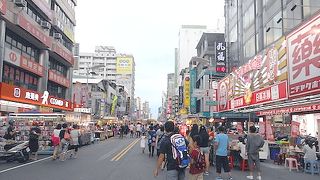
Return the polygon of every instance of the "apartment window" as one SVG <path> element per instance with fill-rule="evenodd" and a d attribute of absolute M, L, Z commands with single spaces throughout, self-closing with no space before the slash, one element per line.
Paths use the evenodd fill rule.
<path fill-rule="evenodd" d="M 66 66 L 61 63 L 50 57 L 49 60 L 49 69 L 50 69 L 57 73 L 57 74 L 64 75 L 62 76 L 67 77 L 67 73 L 68 69 Z"/>
<path fill-rule="evenodd" d="M 26 71 L 10 65 L 5 63 L 4 65 L 3 74 L 3 82 L 25 88 L 31 90 L 37 91 L 38 81 L 38 77 L 35 75 Z"/>
<path fill-rule="evenodd" d="M 48 84 L 48 91 L 50 95 L 58 97 L 64 99 L 65 97 L 66 92 L 66 88 L 57 84 L 53 82 L 49 81 Z"/>
<path fill-rule="evenodd" d="M 56 2 L 52 1 L 51 9 L 55 11 L 58 16 L 65 24 L 65 25 L 73 31 L 74 31 L 74 25 L 70 19 L 66 14 L 60 7 L 60 6 L 55 3 Z"/>
<path fill-rule="evenodd" d="M 15 52 L 19 53 L 25 57 L 39 63 L 39 49 L 38 49 L 27 41 L 22 38 L 16 34 L 7 29 L 6 28 L 5 46 L 10 49 L 14 50 Z"/>

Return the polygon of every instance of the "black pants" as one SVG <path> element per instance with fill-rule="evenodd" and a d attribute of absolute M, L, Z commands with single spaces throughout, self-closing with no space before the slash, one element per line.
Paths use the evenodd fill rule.
<path fill-rule="evenodd" d="M 149 146 L 149 155 L 150 153 L 153 157 L 154 153 L 155 146 L 152 146 L 151 144 L 147 145 Z"/>
<path fill-rule="evenodd" d="M 228 158 L 227 156 L 220 156 L 216 155 L 216 172 L 220 174 L 221 172 L 222 166 L 224 170 L 225 173 L 226 171 L 226 173 L 230 172 L 230 170 Z"/>

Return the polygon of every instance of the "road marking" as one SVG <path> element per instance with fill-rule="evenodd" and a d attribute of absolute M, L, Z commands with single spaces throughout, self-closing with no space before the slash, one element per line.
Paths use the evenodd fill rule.
<path fill-rule="evenodd" d="M 138 140 L 135 140 L 132 142 L 125 148 L 110 160 L 111 161 L 116 161 L 114 160 L 118 159 L 118 157 L 119 157 L 128 149 L 129 149 L 135 145 L 140 139 L 136 139 Z"/>
<path fill-rule="evenodd" d="M 123 152 L 115 161 L 119 161 L 124 155 L 138 143 L 139 139 L 135 142 L 135 143 L 128 148 L 127 147 L 126 151 Z"/>
<path fill-rule="evenodd" d="M 17 166 L 10 168 L 0 171 L 0 174 L 10 171 L 16 169 L 26 166 L 37 163 L 42 161 L 47 160 L 53 157 L 51 156 L 49 157 L 45 157 L 47 158 L 40 159 L 36 161 L 31 162 Z"/>

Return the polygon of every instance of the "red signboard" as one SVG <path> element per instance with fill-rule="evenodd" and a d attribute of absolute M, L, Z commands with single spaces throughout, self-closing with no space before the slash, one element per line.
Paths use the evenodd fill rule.
<path fill-rule="evenodd" d="M 52 43 L 52 41 L 50 37 L 43 33 L 43 30 L 41 30 L 34 26 L 33 23 L 29 22 L 21 13 L 18 17 L 18 25 L 24 29 L 31 34 L 41 42 L 47 46 L 47 47 L 51 47 Z"/>
<path fill-rule="evenodd" d="M 314 94 L 320 93 L 320 32 L 320 13 L 288 35 L 287 40 L 288 53 L 289 77 L 289 97 L 291 98 L 299 96 Z"/>
<path fill-rule="evenodd" d="M 44 70 L 43 66 L 42 66 L 33 60 L 32 60 L 29 58 L 25 57 L 19 53 L 18 53 L 11 49 L 7 48 L 5 48 L 5 56 L 4 61 L 8 62 L 22 68 L 40 76 L 43 76 Z"/>
<path fill-rule="evenodd" d="M 61 75 L 58 74 L 52 70 L 49 70 L 49 75 L 48 79 L 51 81 L 55 82 L 68 88 L 69 86 L 70 88 L 70 81 Z"/>
<path fill-rule="evenodd" d="M 313 104 L 315 105 L 310 105 L 298 106 L 282 108 L 274 109 L 263 111 L 258 112 L 256 113 L 258 117 L 259 116 L 271 115 L 280 114 L 289 113 L 300 112 L 313 111 L 320 110 L 320 104 Z"/>
<path fill-rule="evenodd" d="M 72 106 L 71 102 L 63 99 L 52 96 L 49 95 L 49 92 L 45 91 L 44 93 L 39 93 L 35 91 L 28 90 L 20 87 L 14 86 L 4 83 L 0 83 L 0 99 L 17 102 L 48 107 L 65 110 L 70 111 L 72 110 Z"/>
<path fill-rule="evenodd" d="M 231 105 L 231 109 L 234 109 L 246 107 L 252 105 L 256 105 L 273 102 L 286 99 L 287 97 L 287 83 L 286 81 L 279 84 L 265 88 L 262 89 L 254 92 L 248 92 L 243 96 L 236 98 L 234 98 L 231 102 L 230 107 Z"/>
<path fill-rule="evenodd" d="M 53 43 L 52 46 L 52 51 L 54 51 L 56 53 L 72 65 L 74 64 L 74 58 L 72 53 L 70 52 L 67 51 L 69 50 L 63 50 L 66 49 L 62 47 L 57 43 Z"/>
<path fill-rule="evenodd" d="M 6 14 L 7 8 L 7 4 L 6 0 L 0 0 L 0 13 L 4 15 Z"/>

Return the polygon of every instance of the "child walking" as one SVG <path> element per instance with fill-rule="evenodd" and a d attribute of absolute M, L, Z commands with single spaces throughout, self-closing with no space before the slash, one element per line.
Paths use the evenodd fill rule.
<path fill-rule="evenodd" d="M 146 145 L 146 136 L 144 132 L 141 137 L 140 146 L 142 150 L 142 153 L 144 153 Z"/>

